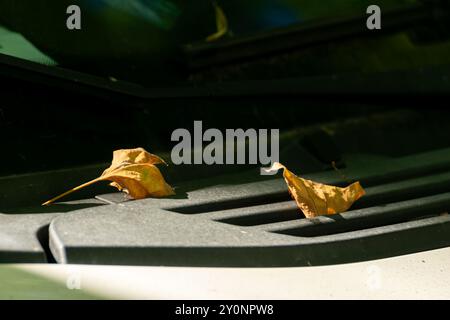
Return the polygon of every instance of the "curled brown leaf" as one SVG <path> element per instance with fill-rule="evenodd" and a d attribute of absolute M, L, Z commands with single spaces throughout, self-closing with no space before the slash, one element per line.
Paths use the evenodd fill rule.
<path fill-rule="evenodd" d="M 162 158 L 148 152 L 142 148 L 124 149 L 114 151 L 112 163 L 110 167 L 106 169 L 100 177 L 72 189 L 42 204 L 49 205 L 65 196 L 95 183 L 106 180 L 111 181 L 110 185 L 129 194 L 133 199 L 141 199 L 149 197 L 163 197 L 175 194 L 173 189 L 165 180 L 160 171 L 155 164 L 166 164 Z"/>

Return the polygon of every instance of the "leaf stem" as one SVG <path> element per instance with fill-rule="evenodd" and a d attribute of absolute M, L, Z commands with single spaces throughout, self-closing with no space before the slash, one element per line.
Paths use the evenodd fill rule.
<path fill-rule="evenodd" d="M 99 181 L 103 180 L 104 179 L 97 178 L 93 180 L 92 180 L 74 188 L 42 204 L 43 206 L 47 206 L 64 197 L 74 192 L 91 185 Z"/>

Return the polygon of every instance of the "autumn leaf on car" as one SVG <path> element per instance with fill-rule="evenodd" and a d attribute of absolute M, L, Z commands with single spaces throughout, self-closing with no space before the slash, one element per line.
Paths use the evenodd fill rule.
<path fill-rule="evenodd" d="M 160 171 L 156 166 L 158 164 L 166 164 L 164 160 L 157 156 L 148 152 L 142 148 L 124 149 L 114 151 L 112 163 L 110 167 L 104 171 L 100 177 L 74 188 L 42 204 L 45 205 L 50 205 L 61 198 L 74 192 L 98 182 L 107 180 L 112 182 L 110 185 L 129 194 L 133 199 L 141 199 L 149 197 L 163 197 L 176 194 L 173 189 L 165 180 Z"/>
<path fill-rule="evenodd" d="M 272 167 L 267 171 L 274 171 L 283 170 L 283 175 L 288 187 L 290 193 L 296 202 L 298 206 L 307 218 L 313 218 L 322 215 L 330 215 L 345 212 L 360 198 L 366 194 L 359 182 L 354 183 L 345 188 L 327 185 L 298 177 L 283 165 L 279 163 L 274 163 Z"/>

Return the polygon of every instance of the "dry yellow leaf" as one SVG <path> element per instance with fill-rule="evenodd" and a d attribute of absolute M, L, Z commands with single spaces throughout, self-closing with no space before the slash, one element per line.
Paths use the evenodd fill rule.
<path fill-rule="evenodd" d="M 224 12 L 220 6 L 215 2 L 214 3 L 215 12 L 216 18 L 216 22 L 217 32 L 207 37 L 205 40 L 209 42 L 217 40 L 224 36 L 228 31 L 228 23 L 227 18 Z"/>
<path fill-rule="evenodd" d="M 70 190 L 44 203 L 43 205 L 48 205 L 69 194 L 100 181 L 112 181 L 110 185 L 129 194 L 133 199 L 142 199 L 148 197 L 161 197 L 173 195 L 174 191 L 171 186 L 167 184 L 158 168 L 154 165 L 159 164 L 166 164 L 163 159 L 146 151 L 142 148 L 124 149 L 114 151 L 112 163 L 110 167 L 104 171 L 100 177 Z"/>
<path fill-rule="evenodd" d="M 295 200 L 298 206 L 308 219 L 321 215 L 330 215 L 347 211 L 352 205 L 356 201 L 366 194 L 358 181 L 345 188 L 327 185 L 304 179 L 297 176 L 280 163 L 275 163 L 268 171 L 277 171 L 283 168 L 283 175 L 288 187 L 290 193 Z"/>

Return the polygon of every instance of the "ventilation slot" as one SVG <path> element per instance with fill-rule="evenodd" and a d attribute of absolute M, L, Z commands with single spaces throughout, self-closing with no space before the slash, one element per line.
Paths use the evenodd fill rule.
<path fill-rule="evenodd" d="M 441 174 L 423 177 L 371 187 L 366 189 L 367 194 L 353 205 L 351 211 L 371 208 L 389 204 L 395 205 L 398 202 L 420 198 L 446 192 L 450 192 L 450 172 Z M 223 217 L 215 218 L 215 220 L 226 223 L 241 226 L 253 226 L 283 222 L 304 219 L 304 215 L 300 211 L 293 200 L 289 200 L 281 203 L 264 204 L 260 203 L 258 207 L 237 208 L 227 211 L 222 211 Z M 338 220 L 341 215 L 334 215 L 333 218 Z M 347 217 L 348 211 L 345 215 Z M 434 212 L 438 214 L 441 212 Z"/>
<path fill-rule="evenodd" d="M 290 199 L 290 196 L 287 191 L 282 191 L 284 192 L 280 192 L 269 194 L 263 194 L 255 196 L 239 198 L 235 199 L 231 199 L 223 201 L 212 202 L 208 202 L 196 205 L 176 208 L 169 209 L 171 211 L 183 214 L 197 214 L 213 212 L 227 210 L 238 209 L 253 206 L 271 204 L 286 201 Z"/>
<path fill-rule="evenodd" d="M 444 194 L 411 200 L 387 205 L 352 211 L 350 211 L 344 215 L 323 216 L 315 219 L 302 221 L 297 227 L 271 231 L 276 233 L 304 237 L 315 237 L 331 235 L 350 232 L 408 222 L 442 216 L 448 216 L 448 209 L 450 209 L 450 192 Z"/>
<path fill-rule="evenodd" d="M 217 221 L 239 226 L 252 226 L 275 223 L 286 221 L 302 219 L 304 218 L 303 214 L 301 213 L 293 200 L 286 201 L 278 204 L 282 205 L 286 208 L 277 208 L 276 204 L 274 208 L 270 208 L 258 213 L 234 216 L 229 218 L 217 219 L 215 220 Z"/>

